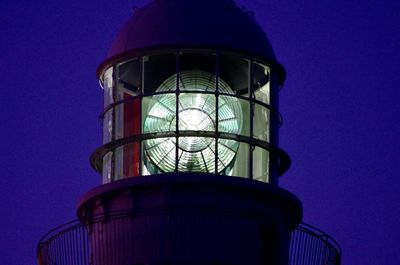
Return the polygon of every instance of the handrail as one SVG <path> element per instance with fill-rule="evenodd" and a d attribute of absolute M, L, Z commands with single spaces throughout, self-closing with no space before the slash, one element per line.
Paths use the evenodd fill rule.
<path fill-rule="evenodd" d="M 37 256 L 40 265 L 83 264 L 90 264 L 90 249 L 89 226 L 96 224 L 112 224 L 112 221 L 123 218 L 133 218 L 132 213 L 122 212 L 117 212 L 107 216 L 103 215 L 94 216 L 83 222 L 78 220 L 74 220 L 59 226 L 51 230 L 42 237 L 37 247 Z M 330 236 L 317 228 L 305 223 L 301 223 L 292 233 L 291 242 L 289 252 L 289 265 L 340 265 L 342 252 L 338 243 Z"/>

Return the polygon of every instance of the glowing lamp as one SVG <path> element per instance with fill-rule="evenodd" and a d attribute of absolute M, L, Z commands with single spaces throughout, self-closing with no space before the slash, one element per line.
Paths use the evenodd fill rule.
<path fill-rule="evenodd" d="M 195 131 L 200 132 L 205 131 L 212 132 L 216 132 L 216 111 L 215 98 L 214 94 L 206 94 L 196 93 L 197 91 L 202 92 L 213 91 L 215 86 L 215 76 L 209 73 L 202 71 L 185 71 L 180 74 L 180 87 L 184 87 L 193 92 L 189 93 L 184 93 L 180 96 L 179 109 L 176 114 L 174 106 L 175 96 L 170 94 L 162 95 L 157 95 L 153 97 L 153 101 L 148 111 L 144 124 L 144 132 L 152 132 L 175 131 L 177 124 L 177 117 L 179 117 L 178 127 L 180 131 Z M 178 170 L 183 172 L 187 171 L 198 172 L 215 172 L 215 164 L 214 160 L 215 148 L 215 139 L 208 137 L 183 137 L 179 139 L 178 150 Z M 171 172 L 175 170 L 175 158 L 174 160 L 176 142 L 174 138 L 155 138 L 146 142 L 144 146 L 146 157 L 150 162 L 153 168 L 163 172 Z M 240 105 L 236 98 L 233 98 L 229 101 L 223 99 L 221 103 L 219 125 L 226 132 L 235 134 L 239 134 L 242 126 L 242 113 Z M 239 146 L 238 142 L 226 140 L 221 142 L 221 148 L 218 155 L 218 171 L 222 172 L 230 166 L 234 159 Z M 166 92 L 175 90 L 175 76 L 171 76 L 164 82 L 159 87 L 155 92 Z M 221 92 L 233 95 L 233 91 L 223 80 L 219 79 L 219 87 Z M 151 174 L 155 171 L 151 169 Z"/>

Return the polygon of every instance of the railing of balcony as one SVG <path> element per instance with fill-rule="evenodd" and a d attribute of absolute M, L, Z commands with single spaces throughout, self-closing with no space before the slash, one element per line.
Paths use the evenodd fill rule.
<path fill-rule="evenodd" d="M 92 219 L 86 224 L 82 224 L 78 219 L 55 228 L 46 234 L 40 241 L 37 248 L 38 265 L 88 265 L 93 264 L 91 256 L 92 249 L 102 249 L 100 245 L 92 246 L 90 242 L 90 235 L 96 229 L 112 233 L 113 230 L 121 232 L 117 225 L 121 226 L 121 218 L 124 223 L 129 222 L 132 216 L 128 214 L 118 214 L 107 217 L 101 216 Z M 289 265 L 339 265 L 341 261 L 341 250 L 337 242 L 332 238 L 323 232 L 309 225 L 302 223 L 295 230 L 292 234 L 291 242 L 289 252 Z M 117 259 L 112 264 L 119 264 Z"/>
<path fill-rule="evenodd" d="M 289 265 L 339 265 L 341 262 L 341 250 L 339 245 L 333 238 L 316 228 L 308 224 L 302 223 L 296 228 L 292 234 L 289 252 Z"/>

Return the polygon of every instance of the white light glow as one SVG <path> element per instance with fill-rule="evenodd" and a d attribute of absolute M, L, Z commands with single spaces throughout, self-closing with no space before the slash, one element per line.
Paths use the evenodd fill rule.
<path fill-rule="evenodd" d="M 153 96 L 144 123 L 143 132 L 160 132 L 175 131 L 177 123 L 175 118 L 179 117 L 178 127 L 180 131 L 198 131 L 211 132 L 216 131 L 216 105 L 215 94 L 195 93 L 195 91 L 215 91 L 215 75 L 202 71 L 186 71 L 180 73 L 180 80 L 179 84 L 181 92 L 179 98 L 178 115 L 176 115 L 176 97 L 174 93 Z M 179 137 L 178 150 L 178 170 L 194 172 L 215 172 L 215 139 L 208 137 Z M 162 172 L 171 172 L 175 170 L 176 138 L 156 138 L 144 141 L 144 150 L 147 158 L 153 166 Z M 235 134 L 239 134 L 242 126 L 242 113 L 240 103 L 236 97 L 224 96 L 219 102 L 218 119 L 219 129 L 224 132 Z M 218 172 L 225 170 L 234 160 L 238 147 L 237 141 L 219 139 L 218 144 Z M 176 79 L 175 74 L 161 84 L 156 92 L 175 91 Z M 219 79 L 219 88 L 221 92 L 228 94 L 235 94 L 232 90 L 223 80 Z M 151 174 L 151 168 L 147 168 Z"/>

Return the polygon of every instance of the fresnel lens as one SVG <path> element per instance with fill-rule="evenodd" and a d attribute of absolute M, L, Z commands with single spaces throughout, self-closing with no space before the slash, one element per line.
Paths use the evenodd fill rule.
<path fill-rule="evenodd" d="M 198 70 L 180 72 L 179 87 L 186 91 L 180 94 L 177 113 L 175 102 L 176 98 L 174 93 L 166 93 L 176 90 L 176 79 L 174 75 L 165 80 L 156 91 L 161 93 L 154 96 L 152 103 L 149 107 L 144 123 L 144 132 L 157 132 L 176 131 L 177 127 L 180 132 L 188 131 L 205 132 L 216 132 L 216 107 L 215 92 L 216 76 L 207 72 Z M 211 137 L 188 137 L 179 137 L 178 152 L 178 158 L 175 162 L 175 154 L 176 138 L 155 138 L 145 142 L 144 149 L 146 157 L 152 163 L 147 170 L 152 174 L 156 171 L 163 172 L 169 172 L 174 171 L 176 161 L 179 171 L 204 172 L 215 172 L 215 139 Z M 242 111 L 238 99 L 234 97 L 220 98 L 218 114 L 218 125 L 225 133 L 240 134 L 242 126 Z M 229 140 L 219 141 L 218 154 L 218 172 L 221 173 L 229 169 L 234 160 L 239 146 L 238 142 Z M 218 88 L 221 93 L 235 94 L 225 81 L 218 78 Z"/>

